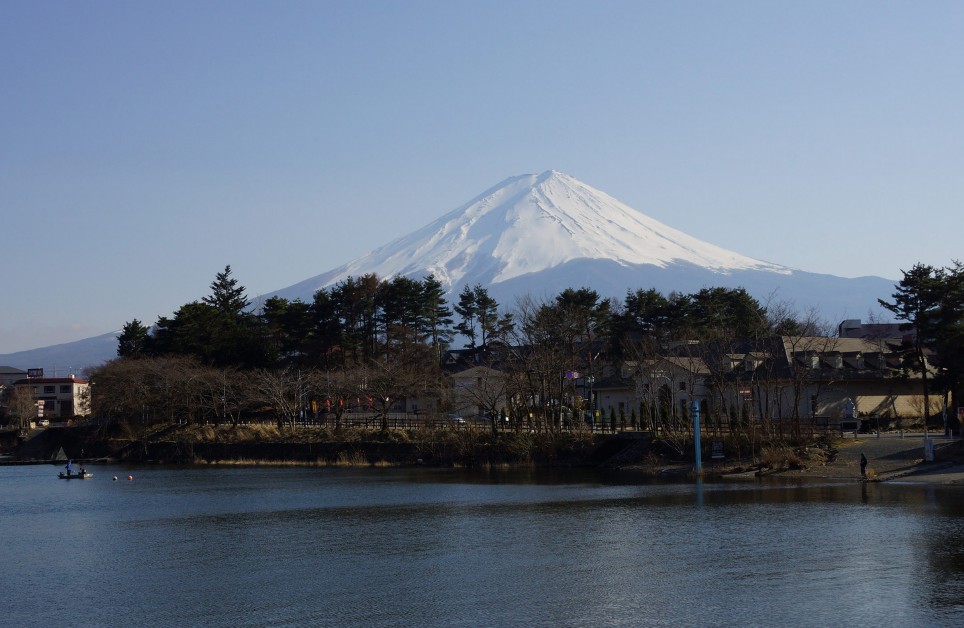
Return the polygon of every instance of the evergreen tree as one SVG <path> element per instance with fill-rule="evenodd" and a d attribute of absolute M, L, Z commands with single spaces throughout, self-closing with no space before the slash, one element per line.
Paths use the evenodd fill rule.
<path fill-rule="evenodd" d="M 211 285 L 212 293 L 200 302 L 196 301 L 186 304 L 177 310 L 172 318 L 162 317 L 158 319 L 155 332 L 147 343 L 152 355 L 188 355 L 197 357 L 203 364 L 213 366 L 264 367 L 276 361 L 260 331 L 260 319 L 245 311 L 249 304 L 244 294 L 244 289 L 231 276 L 231 269 L 228 265 L 222 273 L 218 273 Z"/>
<path fill-rule="evenodd" d="M 309 349 L 309 339 L 312 329 L 311 306 L 300 300 L 289 301 L 280 297 L 270 297 L 262 306 L 259 318 L 267 349 L 284 364 L 305 364 Z"/>
<path fill-rule="evenodd" d="M 944 270 L 941 283 L 941 300 L 938 312 L 938 328 L 935 334 L 934 348 L 937 354 L 937 361 L 940 368 L 937 382 L 947 401 L 948 392 L 953 393 L 953 399 L 960 405 L 961 394 L 960 383 L 964 374 L 964 265 L 960 262 L 954 262 L 952 266 Z"/>
<path fill-rule="evenodd" d="M 443 286 L 434 275 L 430 274 L 422 281 L 422 299 L 423 305 L 422 318 L 422 331 L 429 340 L 438 365 L 441 361 L 442 352 L 453 340 L 453 311 L 445 301 Z"/>
<path fill-rule="evenodd" d="M 480 285 L 476 285 L 473 291 L 475 306 L 475 312 L 479 324 L 480 338 L 481 342 L 480 347 L 485 348 L 492 337 L 497 335 L 499 327 L 498 304 L 496 300 L 489 295 L 488 290 L 484 288 Z"/>
<path fill-rule="evenodd" d="M 146 354 L 148 348 L 149 334 L 149 328 L 136 319 L 125 323 L 121 333 L 118 337 L 118 343 L 117 356 L 123 358 L 129 358 L 140 357 Z"/>
<path fill-rule="evenodd" d="M 456 326 L 456 330 L 467 339 L 466 346 L 471 349 L 476 348 L 477 327 L 477 311 L 476 296 L 473 290 L 467 284 L 460 293 L 458 303 L 454 308 L 455 313 L 459 315 L 460 321 Z"/>
<path fill-rule="evenodd" d="M 213 307 L 222 313 L 227 314 L 239 315 L 244 312 L 249 305 L 243 286 L 239 286 L 237 280 L 231 277 L 231 268 L 228 264 L 223 272 L 217 273 L 215 280 L 210 285 L 211 295 L 203 298 L 203 302 Z"/>
<path fill-rule="evenodd" d="M 336 364 L 344 364 L 344 352 L 342 348 L 343 329 L 340 323 L 334 299 L 331 292 L 321 288 L 314 295 L 309 313 L 310 319 L 310 330 L 307 337 L 308 362 L 321 366 L 326 369 L 334 368 Z"/>
<path fill-rule="evenodd" d="M 917 263 L 910 271 L 904 271 L 902 280 L 895 286 L 896 290 L 892 295 L 893 303 L 879 299 L 879 304 L 896 316 L 897 320 L 902 321 L 901 329 L 912 331 L 913 345 L 907 356 L 905 364 L 909 369 L 920 373 L 922 378 L 922 392 L 924 400 L 924 419 L 926 423 L 930 407 L 926 350 L 934 344 L 940 313 L 942 273 L 931 266 Z"/>
<path fill-rule="evenodd" d="M 699 330 L 699 335 L 707 339 L 726 341 L 755 338 L 768 334 L 768 326 L 765 309 L 743 288 L 734 289 L 724 288 L 704 288 L 691 297 L 690 322 L 689 327 L 691 331 Z"/>
<path fill-rule="evenodd" d="M 376 300 L 383 339 L 384 354 L 387 359 L 400 360 L 414 367 L 425 361 L 429 348 L 424 342 L 425 313 L 424 288 L 422 282 L 398 275 L 389 282 L 382 282 Z"/>

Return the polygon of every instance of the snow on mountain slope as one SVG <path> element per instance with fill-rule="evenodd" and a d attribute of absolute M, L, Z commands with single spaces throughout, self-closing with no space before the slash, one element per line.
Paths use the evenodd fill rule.
<path fill-rule="evenodd" d="M 374 273 L 383 280 L 402 275 L 420 279 L 432 272 L 445 285 L 449 302 L 456 302 L 462 286 L 484 285 L 503 308 L 512 308 L 516 298 L 550 299 L 566 288 L 590 287 L 603 297 L 624 298 L 628 291 L 653 288 L 667 295 L 672 292 L 693 293 L 707 287 L 744 288 L 765 306 L 772 299 L 795 306 L 801 313 L 814 309 L 830 321 L 861 317 L 877 306 L 877 298 L 889 299 L 895 282 L 875 276 L 850 279 L 805 272 L 747 257 L 699 240 L 641 214 L 608 195 L 562 173 L 550 171 L 539 175 L 513 176 L 428 225 L 347 264 L 253 300 L 255 308 L 271 295 L 311 302 L 316 292 L 349 278 Z M 73 343 L 0 356 L 0 363 L 20 368 L 94 365 L 116 356 L 116 332 Z"/>
<path fill-rule="evenodd" d="M 792 269 L 743 256 L 697 239 L 643 215 L 610 196 L 563 173 L 552 171 L 509 178 L 434 222 L 345 265 L 272 294 L 309 301 L 315 292 L 352 276 L 374 273 L 383 280 L 400 275 L 419 277 L 432 273 L 452 291 L 463 285 L 493 285 L 578 260 L 605 260 L 623 266 L 647 265 L 662 268 L 677 264 L 690 265 L 724 275 L 737 271 L 753 270 L 788 275 Z"/>

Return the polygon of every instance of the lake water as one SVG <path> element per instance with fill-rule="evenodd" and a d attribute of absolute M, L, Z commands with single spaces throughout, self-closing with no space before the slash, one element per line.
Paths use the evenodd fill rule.
<path fill-rule="evenodd" d="M 649 483 L 625 474 L 374 469 L 155 468 L 89 467 L 95 477 L 81 481 L 58 480 L 53 466 L 0 467 L 0 626 L 735 626 L 964 626 L 964 490 L 860 483 Z"/>

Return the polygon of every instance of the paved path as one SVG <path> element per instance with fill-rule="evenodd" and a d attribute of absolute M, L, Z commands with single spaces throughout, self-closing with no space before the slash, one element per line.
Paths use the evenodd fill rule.
<path fill-rule="evenodd" d="M 882 481 L 920 482 L 949 484 L 964 483 L 964 444 L 959 438 L 946 438 L 942 435 L 931 436 L 935 447 L 935 462 L 924 462 L 924 433 L 915 433 L 902 436 L 898 434 L 882 434 L 879 438 L 874 434 L 859 434 L 856 438 L 849 436 L 839 442 L 836 457 L 825 465 L 812 467 L 804 471 L 787 473 L 792 476 L 844 479 L 860 479 L 859 461 L 862 453 L 868 458 L 867 472 L 869 477 Z"/>

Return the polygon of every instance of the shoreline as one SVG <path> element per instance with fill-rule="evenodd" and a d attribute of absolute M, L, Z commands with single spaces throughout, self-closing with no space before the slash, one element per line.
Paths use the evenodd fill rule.
<path fill-rule="evenodd" d="M 43 448 L 22 446 L 17 453 L 0 456 L 0 466 L 38 464 L 62 464 L 68 458 L 87 464 L 191 464 L 204 466 L 345 468 L 350 467 L 400 468 L 435 467 L 494 469 L 581 468 L 631 472 L 654 478 L 678 479 L 688 476 L 695 478 L 693 462 L 662 455 L 649 438 L 581 433 L 540 433 L 451 430 L 417 434 L 350 431 L 337 434 L 310 432 L 267 432 L 260 430 L 195 426 L 168 426 L 152 433 L 107 435 L 89 428 L 67 428 L 46 433 Z M 886 433 L 843 436 L 796 450 L 775 448 L 787 456 L 783 459 L 764 449 L 761 460 L 729 459 L 704 465 L 703 478 L 740 481 L 760 478 L 847 481 L 912 484 L 964 485 L 964 441 L 955 437 L 929 435 L 931 460 L 925 462 L 925 434 Z M 867 455 L 867 478 L 860 477 L 860 455 Z"/>

